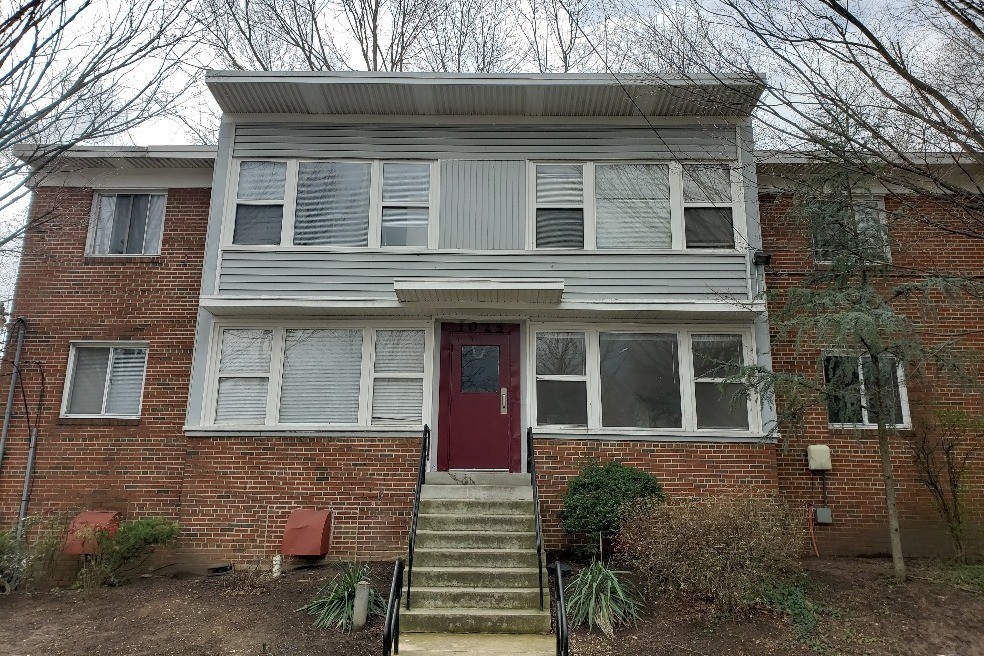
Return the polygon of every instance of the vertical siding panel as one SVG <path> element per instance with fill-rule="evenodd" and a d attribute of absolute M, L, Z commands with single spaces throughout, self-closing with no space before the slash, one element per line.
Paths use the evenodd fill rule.
<path fill-rule="evenodd" d="M 441 164 L 440 248 L 491 250 L 523 249 L 522 235 L 525 218 L 522 208 L 526 205 L 520 202 L 525 184 L 525 161 L 443 160 Z"/>

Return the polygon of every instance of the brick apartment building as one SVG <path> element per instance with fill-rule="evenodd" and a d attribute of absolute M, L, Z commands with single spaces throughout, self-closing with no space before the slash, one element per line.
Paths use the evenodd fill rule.
<path fill-rule="evenodd" d="M 295 256 L 327 286 L 333 274 L 319 268 L 354 255 L 347 249 L 331 252 L 229 242 L 220 230 L 232 207 L 301 207 L 297 177 L 285 176 L 286 192 L 270 195 L 270 179 L 261 180 L 252 196 L 244 192 L 244 163 L 287 162 L 288 171 L 315 159 L 372 158 L 382 168 L 401 147 L 420 155 L 438 119 L 370 116 L 371 120 L 415 122 L 424 129 L 395 146 L 372 127 L 334 124 L 377 100 L 346 96 L 345 78 L 325 81 L 343 97 L 314 113 L 346 115 L 321 126 L 289 106 L 273 117 L 248 107 L 251 81 L 212 79 L 212 87 L 227 114 L 218 148 L 79 148 L 34 190 L 31 212 L 39 220 L 25 238 L 13 314 L 26 322 L 21 379 L 32 423 L 40 430 L 29 507 L 30 514 L 110 509 L 128 516 L 161 515 L 180 522 L 179 550 L 188 560 L 268 561 L 278 550 L 285 520 L 295 508 L 329 508 L 334 512 L 331 557 L 379 558 L 403 552 L 421 446 L 418 429 L 363 421 L 342 431 L 310 425 L 294 431 L 270 420 L 249 424 L 251 385 L 268 385 L 278 367 L 240 360 L 238 369 L 223 369 L 233 359 L 216 340 L 250 339 L 244 354 L 299 330 L 345 332 L 346 322 L 363 320 L 376 344 L 384 332 L 424 333 L 428 360 L 403 378 L 422 381 L 424 408 L 405 422 L 410 427 L 440 413 L 436 391 L 433 414 L 426 399 L 442 365 L 435 343 L 447 322 L 523 322 L 522 339 L 546 325 L 545 339 L 585 339 L 590 346 L 620 321 L 648 332 L 678 330 L 684 345 L 703 337 L 737 337 L 748 357 L 768 365 L 769 337 L 759 306 L 744 314 L 702 306 L 700 312 L 669 299 L 662 306 L 619 316 L 615 310 L 543 309 L 517 284 L 494 290 L 518 300 L 493 314 L 474 287 L 441 276 L 465 300 L 464 305 L 399 307 L 339 293 L 330 302 L 285 296 L 309 283 L 301 277 L 286 282 L 280 297 L 268 291 L 251 297 L 215 294 L 212 289 L 243 289 Z M 742 428 L 705 430 L 685 411 L 681 431 L 605 430 L 583 427 L 543 427 L 545 413 L 573 410 L 541 404 L 539 424 L 526 412 L 533 392 L 523 392 L 521 423 L 535 429 L 542 512 L 548 549 L 565 544 L 557 515 L 566 484 L 587 457 L 614 459 L 655 472 L 669 495 L 710 494 L 724 488 L 777 491 L 797 506 L 820 502 L 819 478 L 805 467 L 804 444 L 829 444 L 834 465 L 826 480 L 835 523 L 816 529 L 821 553 L 870 554 L 888 552 L 876 440 L 863 430 L 831 428 L 822 408 L 809 418 L 806 433 L 787 445 L 767 435 L 769 408 L 750 403 L 747 417 L 717 417 Z M 755 182 L 745 116 L 720 119 L 731 135 L 730 155 L 744 168 L 727 200 L 734 222 L 748 218 L 742 233 L 750 245 L 773 255 L 765 276 L 769 287 L 782 288 L 814 265 L 810 240 L 785 220 L 789 198 Z M 928 496 L 916 480 L 903 445 L 894 445 L 906 551 L 913 555 L 938 551 L 943 543 Z M 912 234 L 896 235 L 896 261 L 932 259 L 962 272 L 984 268 L 980 245 L 914 225 Z M 433 170 L 465 190 L 470 176 L 486 175 L 474 185 L 502 183 L 502 201 L 512 187 L 495 170 L 513 171 L 505 153 L 462 152 L 472 135 L 454 133 L 449 155 L 434 154 Z M 17 402 L 0 471 L 0 526 L 16 523 L 28 453 L 28 426 L 21 401 Z M 562 108 L 519 123 L 523 141 L 516 179 L 537 185 L 535 160 L 638 160 L 638 154 L 540 152 L 536 125 L 566 121 Z M 941 332 L 984 327 L 984 304 L 943 307 L 938 319 Z M 776 370 L 817 367 L 818 357 L 794 356 L 789 344 L 772 341 L 771 360 Z M 732 237 L 741 291 L 764 272 Z M 345 275 L 358 279 L 386 266 L 386 248 L 378 248 Z M 430 236 L 444 262 L 467 261 L 471 248 Z M 550 380 L 594 386 L 590 373 L 538 379 L 523 359 L 522 385 Z M 628 120 L 599 112 L 583 129 L 628 130 Z M 503 252 L 492 268 L 508 266 L 511 257 L 542 258 L 535 244 Z M 952 390 L 932 390 L 979 412 L 981 399 Z M 397 278 L 397 294 L 431 294 L 427 285 Z M 460 98 L 447 101 L 472 124 L 486 121 Z M 362 361 L 363 380 L 388 380 L 369 359 Z M 931 391 L 911 389 L 906 418 Z M 971 481 L 975 500 L 984 492 L 983 463 Z M 704 262 L 705 251 L 675 247 L 687 261 Z M 222 381 L 237 381 L 234 398 L 220 400 Z M 456 217 L 436 196 L 434 184 L 429 207 Z M 509 456 L 509 471 L 525 471 L 518 450 Z M 730 254 L 722 251 L 705 266 L 721 268 Z M 516 203 L 517 225 L 525 225 L 527 204 Z M 552 280 L 538 281 L 535 293 L 552 294 Z M 8 374 L 14 349 L 9 343 L 2 368 Z M 968 348 L 984 348 L 984 335 L 967 340 Z M 700 379 L 682 395 L 692 404 Z M 588 80 L 598 98 L 611 90 Z M 322 150 L 293 143 L 307 137 Z M 571 273 L 563 293 L 577 291 Z M 658 267 L 670 251 L 650 256 Z M 665 134 L 682 134 L 669 119 Z M 416 270 L 443 273 L 438 263 Z M 372 403 L 359 413 L 381 414 Z M 474 202 L 466 211 L 485 216 Z M 264 79 L 266 86 L 293 82 Z M 39 416 L 32 409 L 44 395 Z"/>

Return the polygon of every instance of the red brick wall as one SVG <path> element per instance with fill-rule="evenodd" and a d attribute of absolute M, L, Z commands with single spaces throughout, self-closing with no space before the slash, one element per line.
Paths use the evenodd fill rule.
<path fill-rule="evenodd" d="M 568 545 L 568 538 L 561 529 L 559 516 L 568 481 L 580 474 L 586 460 L 592 458 L 604 462 L 615 460 L 656 474 L 667 496 L 699 496 L 727 490 L 755 490 L 770 492 L 777 491 L 776 445 L 769 443 L 705 443 L 626 441 L 571 439 L 537 439 L 534 447 L 537 460 L 542 519 L 547 549 L 557 549 Z"/>
<path fill-rule="evenodd" d="M 832 448 L 833 471 L 828 474 L 828 500 L 833 512 L 834 525 L 816 527 L 820 550 L 829 553 L 862 554 L 886 553 L 888 549 L 887 524 L 876 434 L 872 431 L 830 430 L 825 408 L 815 407 L 808 412 L 802 428 L 786 435 L 779 456 L 779 486 L 793 503 L 821 502 L 820 479 L 806 469 L 804 450 L 806 444 L 825 443 Z M 893 253 L 892 283 L 918 279 L 918 272 L 933 271 L 961 275 L 980 275 L 984 268 L 984 244 L 977 240 L 950 234 L 919 221 L 920 217 L 936 222 L 959 221 L 959 211 L 929 199 L 912 197 L 904 201 L 888 196 L 885 209 L 890 212 L 902 210 L 914 219 L 893 220 L 891 234 Z M 765 250 L 773 255 L 766 281 L 775 296 L 769 300 L 774 312 L 782 304 L 782 291 L 801 283 L 805 274 L 814 267 L 809 235 L 804 225 L 790 217 L 790 197 L 761 194 L 760 207 Z M 935 553 L 949 549 L 946 537 L 939 526 L 931 498 L 916 478 L 907 444 L 908 432 L 892 439 L 893 464 L 897 480 L 904 549 L 911 555 Z M 934 294 L 935 312 L 925 315 L 911 302 L 898 308 L 915 320 L 928 344 L 939 344 L 951 334 L 968 333 L 959 340 L 960 350 L 984 352 L 984 305 L 981 301 L 949 300 Z M 910 408 L 915 420 L 930 413 L 930 404 L 947 403 L 979 415 L 982 411 L 981 397 L 930 375 L 909 380 Z M 773 324 L 772 351 L 774 370 L 801 373 L 821 378 L 819 348 L 798 349 L 778 336 Z M 984 522 L 984 454 L 973 462 L 968 489 L 968 508 L 976 522 Z"/>

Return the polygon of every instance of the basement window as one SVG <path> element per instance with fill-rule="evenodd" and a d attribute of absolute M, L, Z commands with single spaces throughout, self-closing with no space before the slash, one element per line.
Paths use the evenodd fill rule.
<path fill-rule="evenodd" d="M 62 412 L 64 417 L 99 417 L 138 418 L 140 414 L 148 350 L 146 346 L 123 342 L 114 345 L 98 344 L 73 344 L 70 352 Z"/>
<path fill-rule="evenodd" d="M 88 254 L 93 255 L 158 255 L 160 251 L 166 197 L 165 193 L 106 193 L 102 192 L 97 194 L 96 210 L 90 235 Z"/>

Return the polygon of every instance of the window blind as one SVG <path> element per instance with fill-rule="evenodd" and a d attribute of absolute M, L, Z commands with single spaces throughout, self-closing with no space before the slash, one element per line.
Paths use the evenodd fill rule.
<path fill-rule="evenodd" d="M 597 248 L 670 248 L 672 244 L 670 219 L 669 174 L 667 165 L 598 165 L 596 169 L 596 196 Z"/>
<path fill-rule="evenodd" d="M 298 166 L 298 181 L 293 244 L 302 245 L 365 246 L 368 242 L 368 232 L 370 205 L 370 182 L 371 164 L 365 163 L 318 162 L 301 162 Z"/>
<path fill-rule="evenodd" d="M 337 423 L 358 424 L 363 334 L 361 330 L 327 330 L 287 330 L 285 341 L 283 379 L 281 391 L 280 422 L 285 423 Z"/>
<path fill-rule="evenodd" d="M 114 348 L 112 352 L 108 389 L 106 394 L 105 413 L 112 415 L 139 415 L 140 408 L 147 351 L 143 349 Z"/>

